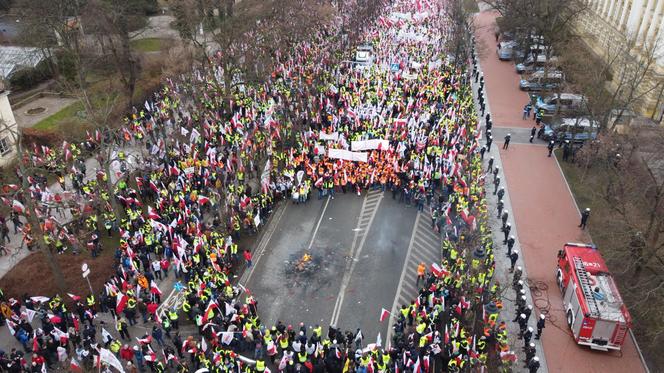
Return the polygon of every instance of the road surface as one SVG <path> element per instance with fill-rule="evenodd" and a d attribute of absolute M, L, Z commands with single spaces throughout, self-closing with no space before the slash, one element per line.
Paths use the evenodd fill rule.
<path fill-rule="evenodd" d="M 269 326 L 280 320 L 287 324 L 302 321 L 309 327 L 319 324 L 325 328 L 330 325 L 353 331 L 361 325 L 367 343 L 373 342 L 380 332 L 383 344 L 387 339 L 389 321 L 378 322 L 381 309 L 391 310 L 396 303 L 410 302 L 416 294 L 416 268 L 419 261 L 425 261 L 428 267 L 432 261 L 440 259 L 440 237 L 430 229 L 431 220 L 428 211 L 419 212 L 414 208 L 392 199 L 391 193 L 372 190 L 361 195 L 337 193 L 335 199 L 324 198 L 318 201 L 315 192 L 312 200 L 303 205 L 296 205 L 289 202 L 279 208 L 255 250 L 255 271 L 247 271 L 241 282 L 262 302 L 258 307 L 262 318 Z M 316 267 L 312 272 L 294 273 L 289 272 L 293 262 L 303 257 L 304 253 L 311 255 Z"/>

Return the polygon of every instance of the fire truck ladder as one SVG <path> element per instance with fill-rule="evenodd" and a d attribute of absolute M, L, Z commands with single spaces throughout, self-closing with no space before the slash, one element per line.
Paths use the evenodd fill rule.
<path fill-rule="evenodd" d="M 595 317 L 599 317 L 600 312 L 590 284 L 588 274 L 582 261 L 580 257 L 576 256 L 572 258 L 573 260 L 579 281 L 581 288 L 587 302 L 591 315 Z"/>

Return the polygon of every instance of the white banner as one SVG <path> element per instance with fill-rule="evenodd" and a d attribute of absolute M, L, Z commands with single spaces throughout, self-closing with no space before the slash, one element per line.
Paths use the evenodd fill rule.
<path fill-rule="evenodd" d="M 345 150 L 339 149 L 328 149 L 328 157 L 334 159 L 340 159 L 354 161 L 363 162 L 367 162 L 367 157 L 368 157 L 367 153 L 361 152 L 353 152 Z"/>
<path fill-rule="evenodd" d="M 320 131 L 319 135 L 319 139 L 322 140 L 328 140 L 337 141 L 339 137 L 339 133 L 338 132 L 330 133 L 332 134 L 327 134 L 321 131 Z"/>
<path fill-rule="evenodd" d="M 371 150 L 376 149 L 387 150 L 389 146 L 389 141 L 381 139 L 371 139 L 373 140 L 355 141 L 351 141 L 351 147 L 353 151 Z"/>
<path fill-rule="evenodd" d="M 101 361 L 106 363 L 118 370 L 119 372 L 124 373 L 124 369 L 121 362 L 118 359 L 111 351 L 107 349 L 102 348 L 99 350 L 100 354 L 100 359 Z"/>

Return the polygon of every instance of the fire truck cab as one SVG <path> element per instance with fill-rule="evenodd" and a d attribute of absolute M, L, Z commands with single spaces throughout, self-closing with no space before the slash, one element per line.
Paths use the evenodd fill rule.
<path fill-rule="evenodd" d="M 612 350 L 620 350 L 631 325 L 631 317 L 621 298 L 616 285 L 600 253 L 594 245 L 574 243 L 567 243 L 558 253 L 558 262 L 556 276 L 557 283 L 563 295 L 563 308 L 566 314 L 567 322 L 577 343 L 588 346 L 592 349 L 607 351 Z"/>

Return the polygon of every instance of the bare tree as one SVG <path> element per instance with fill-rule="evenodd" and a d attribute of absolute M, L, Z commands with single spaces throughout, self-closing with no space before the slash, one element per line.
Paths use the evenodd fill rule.
<path fill-rule="evenodd" d="M 145 19 L 142 2 L 134 0 L 92 0 L 87 3 L 83 11 L 83 18 L 87 26 L 87 32 L 93 35 L 101 48 L 102 55 L 108 58 L 125 90 L 127 108 L 131 108 L 132 101 L 140 71 L 140 61 L 131 47 L 132 31 L 140 25 Z"/>
<path fill-rule="evenodd" d="M 17 155 L 17 170 L 20 177 L 20 186 L 14 190 L 10 188 L 10 193 L 3 195 L 3 198 L 14 201 L 15 200 L 23 204 L 25 208 L 23 211 L 19 211 L 27 220 L 29 227 L 24 227 L 26 238 L 30 239 L 37 247 L 39 251 L 46 256 L 48 265 L 52 274 L 58 290 L 61 294 L 65 294 L 68 289 L 63 273 L 53 253 L 43 240 L 45 223 L 43 216 L 41 202 L 35 199 L 32 192 L 30 181 L 36 177 L 42 177 L 45 170 L 35 165 L 30 151 L 26 150 L 23 145 L 20 132 L 16 125 L 10 125 L 4 121 L 0 121 L 1 132 L 9 134 Z M 12 201 L 12 209 L 15 205 Z M 26 229 L 30 230 L 29 234 Z"/>

